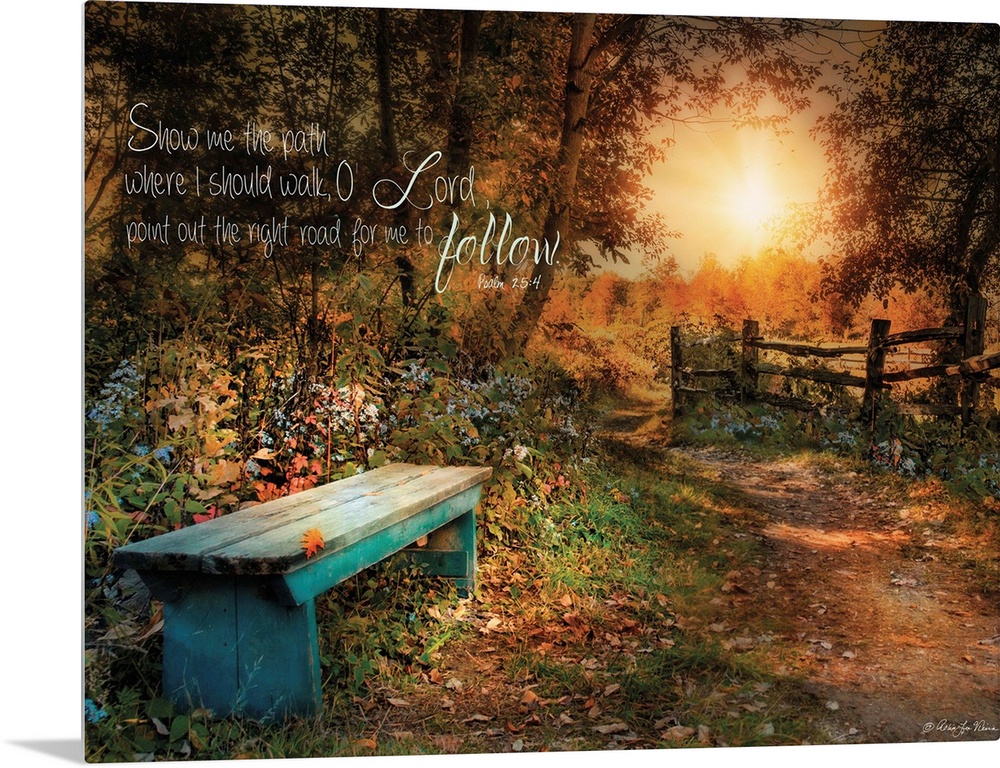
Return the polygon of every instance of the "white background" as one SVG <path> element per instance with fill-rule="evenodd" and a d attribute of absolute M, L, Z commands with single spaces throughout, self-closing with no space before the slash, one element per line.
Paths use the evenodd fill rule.
<path fill-rule="evenodd" d="M 3 206 L 0 233 L 0 279 L 3 283 L 0 422 L 2 492 L 0 496 L 0 540 L 4 549 L 0 612 L 0 764 L 6 766 L 82 763 L 82 513 L 81 509 L 82 249 L 81 245 L 82 85 L 82 3 L 64 0 L 16 3 L 3 16 L 3 109 L 0 178 Z M 642 766 L 825 765 L 870 761 L 911 766 L 997 764 L 1000 742 L 951 744 L 688 750 L 550 755 L 492 755 L 475 758 L 476 766 L 559 766 L 624 759 Z M 356 2 L 368 6 L 580 11 L 866 19 L 932 20 L 998 22 L 1000 4 L 969 1 L 892 3 L 886 2 L 645 2 L 622 0 L 529 3 L 519 0 L 495 3 L 439 2 Z M 368 766 L 468 765 L 468 756 L 433 758 L 348 758 L 314 760 L 307 765 Z"/>

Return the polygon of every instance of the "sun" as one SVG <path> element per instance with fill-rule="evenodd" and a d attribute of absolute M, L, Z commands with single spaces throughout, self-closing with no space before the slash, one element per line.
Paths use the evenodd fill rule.
<path fill-rule="evenodd" d="M 747 234 L 762 234 L 768 223 L 780 214 L 783 203 L 775 189 L 775 185 L 767 168 L 762 166 L 752 166 L 743 169 L 741 173 L 733 179 L 726 194 L 726 206 L 729 219 Z"/>

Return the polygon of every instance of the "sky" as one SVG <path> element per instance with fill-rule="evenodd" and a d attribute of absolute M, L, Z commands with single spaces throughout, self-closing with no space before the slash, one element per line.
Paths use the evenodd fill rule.
<path fill-rule="evenodd" d="M 836 103 L 830 95 L 816 91 L 810 94 L 810 108 L 790 116 L 779 134 L 771 129 L 738 128 L 724 121 L 725 113 L 712 114 L 713 122 L 671 125 L 657 131 L 673 140 L 665 159 L 645 181 L 655 195 L 649 211 L 662 213 L 668 227 L 680 235 L 667 241 L 668 255 L 674 258 L 683 274 L 692 275 L 705 255 L 712 254 L 725 266 L 734 266 L 743 256 L 751 256 L 770 245 L 780 244 L 776 230 L 792 207 L 816 203 L 828 168 L 820 138 L 811 134 L 818 117 L 835 109 Z M 835 78 L 831 64 L 848 58 L 844 52 L 832 46 L 822 60 L 827 73 L 820 82 Z M 649 266 L 639 258 L 615 270 L 628 277 L 638 276 Z M 777 107 L 771 107 L 776 115 L 782 111 Z"/>
<path fill-rule="evenodd" d="M 694 272 L 705 254 L 712 253 L 723 265 L 732 266 L 744 255 L 752 255 L 773 241 L 773 230 L 770 226 L 789 206 L 815 202 L 827 166 L 820 145 L 808 135 L 811 119 L 800 117 L 794 121 L 791 135 L 777 136 L 766 130 L 757 131 L 721 126 L 699 129 L 680 126 L 674 133 L 674 143 L 666 160 L 646 182 L 656 195 L 654 207 L 663 214 L 668 227 L 679 232 L 681 236 L 668 240 L 669 254 L 675 258 L 682 273 Z"/>

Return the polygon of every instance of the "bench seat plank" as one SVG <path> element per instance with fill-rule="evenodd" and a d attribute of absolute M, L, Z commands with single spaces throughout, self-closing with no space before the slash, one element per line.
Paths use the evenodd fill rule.
<path fill-rule="evenodd" d="M 306 530 L 319 528 L 326 544 L 319 554 L 328 555 L 390 525 L 413 508 L 401 512 L 395 502 L 379 504 L 380 496 L 392 490 L 393 499 L 402 491 L 413 501 L 423 492 L 429 500 L 436 494 L 453 493 L 482 482 L 490 476 L 490 468 L 434 467 L 394 464 L 195 525 L 119 548 L 115 553 L 116 565 L 143 571 L 181 570 L 215 573 L 280 573 L 305 564 L 306 558 L 300 542 Z"/>
<path fill-rule="evenodd" d="M 246 573 L 263 574 L 286 573 L 314 561 L 325 559 L 407 519 L 482 482 L 488 475 L 489 469 L 443 468 L 396 486 L 390 496 L 378 491 L 336 506 L 325 506 L 307 517 L 295 519 L 278 528 L 270 529 L 248 538 L 205 554 L 202 569 L 212 573 Z M 305 556 L 301 541 L 303 534 L 309 529 L 318 529 L 323 535 L 324 547 L 310 559 Z M 393 552 L 409 544 L 411 540 L 399 542 Z M 442 519 L 440 525 L 449 520 Z"/>

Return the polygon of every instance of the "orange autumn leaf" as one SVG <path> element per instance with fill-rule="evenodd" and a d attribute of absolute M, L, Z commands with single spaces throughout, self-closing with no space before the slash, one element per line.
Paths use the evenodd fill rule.
<path fill-rule="evenodd" d="M 318 550 L 324 548 L 324 540 L 321 532 L 316 527 L 305 532 L 301 538 L 301 542 L 307 558 L 311 557 L 316 554 Z"/>

